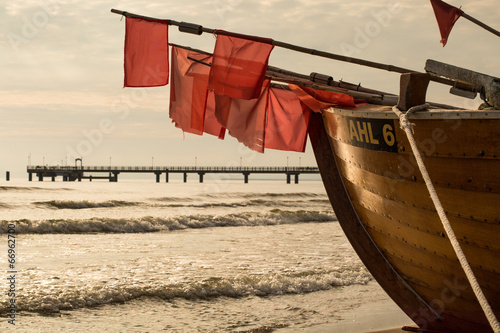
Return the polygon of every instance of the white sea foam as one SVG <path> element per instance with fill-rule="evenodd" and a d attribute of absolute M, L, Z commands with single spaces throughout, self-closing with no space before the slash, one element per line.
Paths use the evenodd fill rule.
<path fill-rule="evenodd" d="M 194 301 L 201 299 L 205 300 L 220 297 L 240 298 L 250 296 L 267 296 L 289 294 L 301 294 L 356 284 L 366 284 L 372 279 L 370 274 L 361 266 L 357 265 L 353 267 L 346 267 L 336 270 L 315 271 L 287 274 L 240 275 L 233 277 L 211 277 L 189 283 L 165 284 L 160 281 L 153 283 L 142 283 L 138 280 L 133 283 L 120 283 L 82 286 L 75 287 L 67 286 L 54 295 L 53 289 L 45 285 L 41 285 L 33 288 L 27 293 L 20 292 L 17 301 L 17 310 L 22 311 L 29 311 L 45 313 L 50 313 L 81 308 L 87 308 L 105 304 L 121 303 L 144 297 L 160 298 L 164 300 L 171 300 L 175 298 L 181 298 Z M 2 301 L 0 305 L 0 314 L 4 313 L 7 308 L 7 301 Z"/>
<path fill-rule="evenodd" d="M 312 222 L 327 222 L 336 221 L 335 215 L 331 212 L 307 211 L 286 211 L 277 209 L 266 212 L 246 212 L 223 215 L 200 214 L 194 215 L 182 215 L 162 218 L 149 216 L 137 218 L 118 218 L 64 219 L 32 220 L 25 219 L 12 221 L 0 220 L 0 232 L 6 233 L 8 224 L 15 223 L 17 233 L 24 234 L 42 234 L 98 233 L 140 233 L 177 230 L 191 228 L 202 228 L 232 226 L 248 226 L 305 223 Z"/>

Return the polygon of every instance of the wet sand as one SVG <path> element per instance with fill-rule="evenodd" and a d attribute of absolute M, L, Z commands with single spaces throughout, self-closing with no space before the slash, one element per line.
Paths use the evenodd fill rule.
<path fill-rule="evenodd" d="M 415 325 L 407 315 L 390 299 L 376 282 L 370 282 L 372 290 L 367 298 L 367 301 L 358 306 L 339 313 L 339 320 L 333 323 L 322 324 L 299 329 L 295 328 L 286 328 L 276 330 L 277 333 L 290 333 L 294 332 L 311 333 L 362 333 L 366 332 L 387 333 L 405 332 L 400 329 L 404 326 L 413 326 Z M 352 288 L 351 298 L 363 297 L 363 295 L 355 290 L 358 288 Z"/>

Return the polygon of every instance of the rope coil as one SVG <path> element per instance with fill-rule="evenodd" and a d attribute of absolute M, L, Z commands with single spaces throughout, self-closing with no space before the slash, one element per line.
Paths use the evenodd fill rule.
<path fill-rule="evenodd" d="M 404 130 L 407 136 L 415 158 L 428 190 L 442 223 L 445 231 L 464 271 L 490 325 L 495 333 L 500 333 L 500 325 L 492 310 L 490 305 L 481 288 L 471 268 L 469 263 L 464 254 L 457 238 L 448 219 L 434 187 L 424 163 L 413 135 L 413 128 L 414 124 L 410 123 L 409 117 L 415 112 L 430 108 L 428 104 L 411 107 L 406 113 L 401 112 L 396 105 L 392 110 L 398 115 L 400 123 L 400 127 Z"/>

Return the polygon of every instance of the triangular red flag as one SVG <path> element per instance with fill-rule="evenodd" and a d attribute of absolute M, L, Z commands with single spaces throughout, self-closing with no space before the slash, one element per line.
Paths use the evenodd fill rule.
<path fill-rule="evenodd" d="M 445 46 L 447 42 L 448 37 L 455 23 L 458 19 L 463 13 L 461 9 L 450 5 L 440 0 L 430 0 L 432 6 L 436 17 L 441 36 L 441 43 Z"/>
<path fill-rule="evenodd" d="M 125 44 L 124 68 L 125 74 L 124 87 L 145 87 L 162 86 L 168 84 L 168 76 L 169 72 L 168 63 L 168 24 L 159 20 L 145 20 L 136 18 L 126 17 Z"/>
<path fill-rule="evenodd" d="M 215 46 L 209 81 L 209 89 L 214 91 L 216 95 L 220 95 L 242 99 L 250 99 L 259 98 L 264 80 L 270 54 L 274 46 L 271 44 L 272 40 L 270 39 L 259 38 L 252 40 L 219 34 Z"/>

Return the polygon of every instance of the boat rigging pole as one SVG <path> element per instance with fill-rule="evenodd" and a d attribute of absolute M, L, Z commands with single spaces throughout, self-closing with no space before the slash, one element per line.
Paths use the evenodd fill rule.
<path fill-rule="evenodd" d="M 472 17 L 464 12 L 462 12 L 462 17 L 472 22 L 490 32 L 499 37 L 500 37 L 500 32 L 497 30 Z"/>
<path fill-rule="evenodd" d="M 309 76 L 291 71 L 272 66 L 268 66 L 266 73 L 267 78 L 284 83 L 293 84 L 310 87 L 316 89 L 341 93 L 349 95 L 355 98 L 363 99 L 372 104 L 395 106 L 398 102 L 398 96 L 394 94 L 368 88 L 342 81 L 336 81 L 328 75 L 316 73 L 311 73 Z M 169 45 L 208 55 L 212 55 L 211 53 L 186 46 L 170 43 Z M 428 102 L 432 107 L 447 109 L 461 109 L 461 108 L 440 103 Z M 212 65 L 194 58 L 188 57 L 188 59 L 209 67 Z M 280 85 L 281 89 L 284 87 Z"/>

